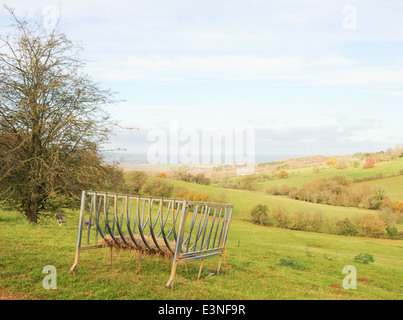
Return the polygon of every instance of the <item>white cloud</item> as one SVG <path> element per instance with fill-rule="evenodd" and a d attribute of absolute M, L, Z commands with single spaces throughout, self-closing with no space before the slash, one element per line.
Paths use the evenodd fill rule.
<path fill-rule="evenodd" d="M 334 55 L 335 56 L 331 55 L 327 57 L 320 57 L 312 61 L 307 63 L 307 66 L 312 67 L 324 68 L 325 67 L 349 66 L 356 65 L 358 62 L 352 59 L 347 58 L 345 57 Z"/>
<path fill-rule="evenodd" d="M 98 78 L 108 81 L 138 81 L 142 80 L 165 81 L 206 80 L 282 80 L 294 85 L 361 86 L 385 87 L 394 88 L 403 86 L 403 68 L 397 68 L 393 66 L 361 66 L 358 61 L 339 56 L 320 57 L 309 60 L 293 57 L 268 57 L 253 55 L 178 56 L 166 56 L 158 54 L 132 55 L 125 60 L 115 61 L 104 61 L 100 63 L 90 63 L 89 72 Z"/>
<path fill-rule="evenodd" d="M 144 55 L 142 56 L 130 56 L 126 61 L 112 61 L 99 64 L 92 63 L 88 68 L 91 73 L 108 81 L 116 81 L 145 80 L 172 81 L 190 79 L 202 80 L 209 79 L 224 79 L 228 80 L 251 79 L 279 79 L 300 78 L 303 76 L 294 74 L 302 67 L 301 60 L 284 57 L 266 57 L 238 55 L 210 56 L 180 56 L 170 57 L 159 55 Z"/>

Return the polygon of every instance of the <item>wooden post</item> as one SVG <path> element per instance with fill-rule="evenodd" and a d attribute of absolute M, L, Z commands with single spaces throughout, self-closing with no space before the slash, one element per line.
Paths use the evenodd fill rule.
<path fill-rule="evenodd" d="M 222 256 L 222 252 L 221 250 L 219 257 L 218 265 L 217 272 L 217 276 L 219 273 L 221 268 Z"/>
<path fill-rule="evenodd" d="M 142 261 L 143 254 L 141 250 L 138 252 L 138 259 L 139 265 L 137 271 L 134 273 L 137 274 L 140 272 Z"/>
<path fill-rule="evenodd" d="M 110 249 L 110 266 L 112 266 L 113 251 L 113 246 L 111 246 Z"/>
<path fill-rule="evenodd" d="M 200 278 L 201 273 L 204 260 L 203 258 L 200 265 L 198 276 L 197 279 L 198 281 Z"/>

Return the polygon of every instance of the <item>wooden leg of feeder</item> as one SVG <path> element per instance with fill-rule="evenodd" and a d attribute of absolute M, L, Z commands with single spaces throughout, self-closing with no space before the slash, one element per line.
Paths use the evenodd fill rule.
<path fill-rule="evenodd" d="M 69 273 L 74 274 L 75 274 L 78 268 L 79 257 L 80 249 L 78 249 L 76 250 L 75 259 L 73 265 L 70 270 Z"/>
<path fill-rule="evenodd" d="M 75 274 L 75 271 L 77 271 L 79 259 L 80 250 L 81 246 L 81 241 L 83 228 L 83 224 L 84 210 L 85 206 L 86 192 L 84 191 L 83 190 L 81 199 L 80 218 L 79 223 L 76 249 L 75 259 L 73 265 L 70 270 L 70 274 Z"/>
<path fill-rule="evenodd" d="M 218 266 L 217 271 L 217 276 L 219 273 L 221 268 L 222 256 L 222 251 L 219 256 Z"/>
<path fill-rule="evenodd" d="M 183 240 L 184 232 L 186 223 L 187 213 L 186 211 L 188 207 L 188 203 L 185 199 L 183 202 L 180 222 L 178 230 L 178 235 L 176 241 L 176 245 L 173 260 L 170 278 L 169 279 L 166 285 L 166 287 L 171 288 L 173 288 L 175 273 L 176 275 L 176 270 L 178 262 L 178 260 L 177 260 L 181 253 L 182 244 Z"/>
<path fill-rule="evenodd" d="M 113 247 L 110 247 L 110 266 L 112 266 L 113 251 Z"/>
<path fill-rule="evenodd" d="M 170 277 L 166 285 L 166 287 L 171 288 L 173 288 L 174 280 L 176 272 L 177 263 L 175 260 L 172 265 L 172 267 Z"/>
<path fill-rule="evenodd" d="M 138 274 L 140 272 L 142 261 L 143 254 L 142 251 L 139 251 L 138 256 L 138 261 L 139 263 L 138 268 L 135 274 Z"/>
<path fill-rule="evenodd" d="M 204 259 L 202 259 L 200 266 L 198 275 L 197 280 L 201 279 L 200 278 L 201 273 L 203 265 Z"/>

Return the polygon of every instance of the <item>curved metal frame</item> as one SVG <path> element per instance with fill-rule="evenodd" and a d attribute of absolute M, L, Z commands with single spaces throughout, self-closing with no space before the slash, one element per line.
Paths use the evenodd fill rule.
<path fill-rule="evenodd" d="M 193 201 L 167 198 L 149 197 L 112 193 L 88 191 L 83 191 L 82 194 L 75 261 L 69 272 L 74 273 L 78 267 L 80 250 L 94 249 L 103 247 L 98 242 L 98 235 L 107 241 L 112 241 L 117 247 L 122 245 L 116 237 L 122 240 L 126 247 L 135 250 L 141 250 L 141 246 L 136 240 L 135 236 L 139 235 L 147 248 L 155 253 L 164 252 L 157 240 L 162 238 L 167 248 L 172 254 L 172 264 L 171 275 L 166 285 L 172 288 L 178 263 L 199 260 L 219 256 L 217 275 L 220 270 L 222 255 L 224 251 L 233 210 L 233 205 L 227 204 Z M 88 231 L 86 235 L 86 246 L 82 246 L 83 230 L 83 220 L 88 214 Z M 91 228 L 94 218 L 96 227 L 95 240 Z M 190 209 L 193 216 L 188 224 L 187 220 Z M 113 218 L 109 213 L 113 201 Z M 125 240 L 128 235 L 132 242 Z M 175 248 L 171 247 L 172 242 L 175 242 Z M 86 203 L 89 197 L 89 209 Z M 148 234 L 144 231 L 148 225 Z M 121 208 L 120 219 L 119 216 L 119 208 Z M 167 225 L 169 220 L 171 226 Z"/>

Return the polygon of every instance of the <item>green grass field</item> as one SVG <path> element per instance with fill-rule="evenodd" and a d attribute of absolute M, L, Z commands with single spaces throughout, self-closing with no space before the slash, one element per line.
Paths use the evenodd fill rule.
<path fill-rule="evenodd" d="M 357 214 L 362 214 L 363 210 L 355 208 L 339 207 L 325 205 L 295 200 L 285 196 L 275 196 L 269 195 L 263 192 L 231 189 L 219 189 L 214 187 L 198 185 L 191 183 L 173 180 L 167 180 L 176 185 L 182 186 L 188 189 L 206 193 L 210 197 L 212 201 L 219 198 L 221 193 L 225 193 L 226 198 L 226 202 L 235 204 L 234 214 L 236 218 L 240 218 L 249 219 L 249 210 L 260 203 L 266 205 L 270 208 L 281 206 L 290 211 L 293 211 L 297 209 L 305 209 L 313 212 L 318 211 L 325 212 L 327 215 L 337 217 L 348 217 Z"/>
<path fill-rule="evenodd" d="M 359 183 L 354 184 L 354 188 L 359 188 L 365 185 L 370 186 L 382 186 L 386 191 L 391 200 L 396 202 L 398 201 L 402 201 L 403 199 L 403 175 L 398 176 L 379 179 L 371 181 L 367 181 Z"/>
<path fill-rule="evenodd" d="M 315 172 L 312 167 L 293 169 L 287 170 L 289 176 L 283 180 L 276 177 L 273 180 L 261 182 L 256 182 L 254 185 L 256 191 L 265 191 L 271 187 L 275 186 L 279 187 L 284 184 L 291 186 L 300 187 L 309 182 L 323 178 L 330 177 L 336 175 L 343 175 L 350 179 L 359 178 L 366 178 L 381 174 L 385 176 L 385 177 L 398 174 L 403 168 L 403 158 L 379 163 L 373 168 L 369 169 L 365 169 L 361 167 L 355 168 L 351 167 L 341 170 L 322 166 L 318 172 Z"/>
<path fill-rule="evenodd" d="M 342 207 L 311 203 L 292 199 L 287 196 L 274 196 L 264 192 L 271 187 L 275 186 L 279 187 L 284 184 L 292 186 L 300 187 L 309 182 L 323 178 L 338 175 L 343 175 L 348 177 L 348 179 L 373 177 L 377 175 L 382 174 L 384 178 L 361 182 L 353 184 L 353 188 L 358 189 L 365 185 L 374 186 L 383 186 L 391 200 L 395 202 L 403 200 L 403 175 L 398 175 L 403 168 L 403 158 L 398 159 L 380 163 L 371 169 L 365 169 L 361 167 L 341 170 L 324 167 L 319 171 L 315 172 L 312 167 L 289 170 L 290 176 L 285 179 L 274 178 L 273 180 L 262 182 L 255 182 L 253 185 L 255 191 L 250 191 L 218 188 L 211 186 L 204 186 L 172 180 L 170 182 L 184 187 L 188 189 L 206 193 L 212 200 L 219 199 L 221 194 L 225 193 L 227 201 L 235 204 L 234 216 L 241 219 L 248 219 L 249 215 L 250 209 L 257 204 L 262 204 L 267 205 L 270 210 L 276 207 L 280 206 L 291 212 L 301 209 L 310 212 L 320 212 L 330 218 L 343 218 L 359 216 L 366 212 L 371 212 L 371 210 L 365 210 L 352 207 Z M 403 229 L 403 224 L 398 224 L 397 227 L 401 232 Z"/>
<path fill-rule="evenodd" d="M 109 248 L 81 252 L 79 273 L 74 276 L 68 273 L 74 258 L 77 229 L 72 229 L 77 223 L 77 217 L 71 217 L 62 228 L 55 223 L 34 225 L 26 222 L 24 218 L 16 213 L 0 211 L 0 225 L 2 232 L 0 239 L 0 278 L 0 297 L 4 299 L 164 299 L 348 299 L 403 299 L 403 241 L 348 237 L 303 232 L 259 226 L 243 221 L 233 220 L 229 234 L 226 261 L 232 267 L 224 266 L 219 276 L 205 276 L 216 271 L 217 258 L 205 260 L 201 279 L 197 281 L 198 263 L 194 262 L 178 266 L 174 290 L 164 288 L 170 272 L 170 262 L 155 258 L 144 258 L 140 274 L 135 274 L 138 264 L 135 253 L 114 251 L 113 266 L 109 264 Z M 343 267 L 353 264 L 357 270 L 358 284 L 356 290 L 344 290 L 343 285 Z M 45 276 L 42 272 L 45 265 L 54 265 L 57 270 L 57 290 L 45 290 L 41 284 Z M 306 267 L 301 271 L 277 264 L 280 258 L 295 258 Z M 361 252 L 372 253 L 376 263 L 366 265 L 353 262 L 353 258 Z"/>
<path fill-rule="evenodd" d="M 403 168 L 403 158 L 379 164 L 375 169 L 350 168 L 345 170 L 325 169 L 315 172 L 310 168 L 290 170 L 290 177 L 284 180 L 276 179 L 255 185 L 257 191 L 246 191 L 219 188 L 171 180 L 166 181 L 190 190 L 206 193 L 211 201 L 222 199 L 235 205 L 234 213 L 228 240 L 226 262 L 232 266 L 224 266 L 220 275 L 206 276 L 216 271 L 218 257 L 205 261 L 201 279 L 197 281 L 199 263 L 193 262 L 178 267 L 174 290 L 164 288 L 170 273 L 171 261 L 148 257 L 143 260 L 141 271 L 137 274 L 138 263 L 136 252 L 114 251 L 113 262 L 110 266 L 110 249 L 82 251 L 80 259 L 79 273 L 73 276 L 68 273 L 74 259 L 77 233 L 78 213 L 73 210 L 66 218 L 66 224 L 61 228 L 52 220 L 43 220 L 37 225 L 26 222 L 25 217 L 13 211 L 0 210 L 0 226 L 2 233 L 0 240 L 0 299 L 207 299 L 403 299 L 403 241 L 340 236 L 289 230 L 254 225 L 247 221 L 250 217 L 250 209 L 258 204 L 267 205 L 270 211 L 279 205 L 292 213 L 299 208 L 312 213 L 319 212 L 332 219 L 358 216 L 369 211 L 356 208 L 340 207 L 298 201 L 285 196 L 272 196 L 264 192 L 270 184 L 300 186 L 310 181 L 337 174 L 345 175 L 350 178 L 369 177 L 381 173 L 385 176 L 397 174 Z M 365 185 L 382 185 L 394 201 L 403 200 L 403 175 L 354 184 L 355 189 Z M 343 267 L 352 265 L 357 268 L 358 286 L 356 290 L 343 289 Z M 57 268 L 57 290 L 45 290 L 41 284 L 45 276 L 42 271 L 47 264 Z M 362 264 L 354 262 L 353 258 L 361 253 L 371 253 L 376 261 L 372 264 Z M 281 259 L 292 259 L 304 266 L 304 270 L 296 270 L 288 266 L 277 265 Z M 403 225 L 398 225 L 399 230 L 403 230 Z"/>
<path fill-rule="evenodd" d="M 240 219 L 250 219 L 250 210 L 258 204 L 268 205 L 269 211 L 279 206 L 284 208 L 290 212 L 294 212 L 300 209 L 311 213 L 320 212 L 324 215 L 330 218 L 343 218 L 359 216 L 366 212 L 371 212 L 371 210 L 367 210 L 351 207 L 345 207 L 333 206 L 322 204 L 318 204 L 296 200 L 290 198 L 286 196 L 277 196 L 269 195 L 263 192 L 255 191 L 250 191 L 231 189 L 221 189 L 209 186 L 198 185 L 181 181 L 171 180 L 166 180 L 176 185 L 184 187 L 190 190 L 193 190 L 205 193 L 210 197 L 210 201 L 214 201 L 219 198 L 222 193 L 225 193 L 226 201 L 235 205 L 234 212 L 234 217 Z M 398 225 L 399 230 L 403 230 L 403 225 Z"/>

